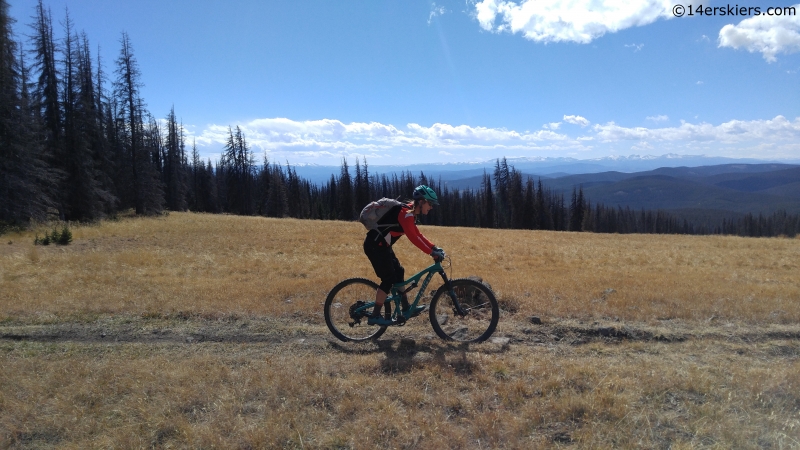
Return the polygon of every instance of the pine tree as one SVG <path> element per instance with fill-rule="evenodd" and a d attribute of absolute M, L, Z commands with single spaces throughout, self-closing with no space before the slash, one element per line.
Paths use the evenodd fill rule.
<path fill-rule="evenodd" d="M 569 231 L 582 231 L 584 216 L 584 211 L 585 207 L 583 198 L 582 187 L 579 195 L 577 189 L 573 188 L 569 211 Z"/>
<path fill-rule="evenodd" d="M 480 226 L 484 228 L 496 228 L 495 207 L 495 201 L 493 192 L 491 179 L 488 174 L 484 172 L 482 188 L 482 210 L 483 212 Z"/>
<path fill-rule="evenodd" d="M 342 159 L 341 175 L 339 181 L 338 190 L 340 201 L 339 220 L 351 220 L 355 219 L 354 212 L 353 186 L 346 159 Z"/>
<path fill-rule="evenodd" d="M 165 198 L 167 208 L 174 211 L 184 211 L 188 208 L 187 197 L 187 193 L 189 189 L 186 170 L 185 149 L 183 127 L 178 124 L 173 107 L 167 117 L 167 133 L 163 157 L 163 180 L 165 188 Z"/>
<path fill-rule="evenodd" d="M 22 55 L 17 59 L 18 44 L 14 39 L 12 31 L 13 19 L 8 15 L 9 5 L 5 0 L 0 0 L 0 228 L 3 222 L 11 224 L 22 224 L 31 219 L 42 220 L 46 218 L 47 208 L 54 204 L 49 195 L 49 182 L 54 178 L 45 161 L 45 152 L 36 133 L 38 116 L 31 111 L 25 86 L 27 75 Z"/>
<path fill-rule="evenodd" d="M 523 222 L 522 227 L 525 229 L 535 229 L 536 223 L 536 214 L 535 205 L 536 201 L 535 194 L 535 189 L 533 181 L 529 176 L 526 182 L 526 187 L 522 214 L 523 216 Z"/>
<path fill-rule="evenodd" d="M 33 28 L 32 42 L 33 46 L 32 52 L 34 56 L 33 70 L 39 74 L 33 96 L 32 106 L 39 114 L 43 123 L 42 129 L 45 148 L 49 158 L 55 162 L 60 161 L 63 157 L 61 149 L 62 145 L 62 120 L 59 93 L 59 77 L 56 64 L 56 47 L 54 39 L 51 14 L 49 10 L 45 10 L 41 0 L 36 5 L 35 22 L 31 27 Z"/>
<path fill-rule="evenodd" d="M 145 129 L 145 119 L 148 114 L 145 110 L 144 102 L 140 95 L 141 75 L 133 51 L 129 36 L 124 32 L 121 39 L 121 48 L 117 63 L 115 87 L 115 96 L 119 106 L 117 119 L 122 125 L 120 129 L 120 143 L 127 163 L 122 166 L 130 168 L 130 185 L 125 187 L 130 189 L 130 196 L 137 215 L 160 213 L 163 208 L 164 196 L 156 165 L 159 160 L 158 133 Z"/>
<path fill-rule="evenodd" d="M 192 153 L 190 177 L 189 187 L 188 188 L 187 201 L 189 209 L 196 212 L 203 211 L 199 194 L 200 190 L 200 174 L 203 169 L 198 150 L 196 145 L 196 141 L 193 140 L 192 147 Z"/>
<path fill-rule="evenodd" d="M 522 178 L 522 173 L 513 168 L 512 168 L 509 174 L 508 187 L 508 199 L 510 206 L 511 221 L 510 222 L 512 228 L 516 229 L 520 229 L 524 228 L 524 196 Z"/>
<path fill-rule="evenodd" d="M 61 209 L 66 220 L 94 220 L 104 216 L 104 212 L 114 205 L 115 199 L 100 183 L 101 173 L 96 166 L 94 147 L 99 146 L 100 133 L 95 106 L 95 91 L 92 77 L 91 60 L 88 47 L 88 40 L 84 34 L 82 40 L 72 32 L 72 23 L 68 13 L 64 21 L 65 35 L 63 43 L 63 78 L 62 101 L 63 123 L 63 160 L 59 161 L 61 170 L 65 173 L 61 188 Z"/>
<path fill-rule="evenodd" d="M 267 204 L 267 215 L 271 217 L 284 217 L 288 215 L 288 201 L 286 183 L 286 177 L 279 165 L 273 164 L 270 170 L 270 179 L 269 196 Z"/>

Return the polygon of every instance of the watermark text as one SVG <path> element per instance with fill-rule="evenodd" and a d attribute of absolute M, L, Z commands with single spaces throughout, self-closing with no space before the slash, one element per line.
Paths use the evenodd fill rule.
<path fill-rule="evenodd" d="M 700 4 L 694 5 L 690 4 L 684 5 L 678 4 L 673 7 L 672 12 L 675 17 L 714 16 L 758 16 L 762 15 L 773 16 L 795 16 L 797 13 L 795 6 L 777 7 L 747 6 L 734 5 L 718 6 L 713 7 Z"/>

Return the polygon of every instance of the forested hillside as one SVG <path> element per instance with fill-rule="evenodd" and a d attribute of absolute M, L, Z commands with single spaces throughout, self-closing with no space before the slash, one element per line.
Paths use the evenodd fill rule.
<path fill-rule="evenodd" d="M 453 189 L 438 180 L 411 172 L 371 175 L 366 161 L 355 158 L 354 173 L 344 158 L 340 174 L 323 183 L 315 184 L 298 176 L 294 167 L 280 165 L 254 153 L 240 128 L 229 128 L 228 141 L 219 160 L 201 159 L 195 145 L 187 142 L 186 133 L 173 108 L 160 119 L 149 111 L 141 93 L 142 77 L 129 36 L 121 32 L 118 54 L 107 71 L 99 54 L 93 56 L 89 39 L 67 16 L 59 31 L 54 29 L 50 11 L 40 0 L 32 14 L 31 34 L 20 39 L 13 34 L 8 2 L 0 0 L 0 229 L 48 220 L 93 221 L 131 209 L 140 215 L 158 214 L 165 210 L 320 219 L 354 220 L 363 205 L 378 197 L 407 197 L 418 184 L 429 184 L 440 194 L 441 204 L 423 222 L 449 226 L 627 233 L 736 234 L 748 236 L 795 235 L 800 228 L 800 216 L 778 211 L 768 217 L 748 215 L 712 224 L 696 224 L 661 211 L 593 205 L 577 185 L 567 197 L 518 171 L 504 159 L 498 160 L 492 173 L 484 173 L 479 188 Z"/>

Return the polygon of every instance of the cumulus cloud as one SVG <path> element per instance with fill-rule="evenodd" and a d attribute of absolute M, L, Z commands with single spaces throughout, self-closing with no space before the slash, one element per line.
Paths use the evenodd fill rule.
<path fill-rule="evenodd" d="M 480 0 L 475 5 L 474 15 L 482 29 L 493 32 L 521 33 L 525 38 L 539 42 L 566 42 L 587 43 L 607 33 L 612 33 L 628 28 L 650 24 L 661 18 L 670 19 L 673 0 L 630 0 L 626 1 L 604 0 L 523 0 L 519 1 L 493 0 Z"/>
<path fill-rule="evenodd" d="M 503 128 L 495 128 L 437 123 L 427 127 L 411 122 L 402 130 L 394 126 L 373 122 L 368 123 L 360 122 L 346 123 L 331 119 L 308 121 L 295 121 L 285 118 L 256 119 L 239 125 L 251 145 L 268 151 L 279 149 L 311 149 L 333 151 L 379 152 L 399 148 L 418 147 L 443 149 L 470 148 L 474 149 L 504 147 L 531 148 L 541 142 L 567 140 L 566 136 L 547 129 L 530 132 L 520 132 Z M 200 145 L 225 144 L 229 134 L 229 126 L 211 125 L 195 138 Z"/>
<path fill-rule="evenodd" d="M 727 24 L 719 31 L 719 47 L 730 47 L 736 49 L 744 49 L 750 52 L 760 52 L 766 61 L 770 63 L 777 61 L 776 55 L 780 53 L 788 54 L 800 51 L 800 18 L 797 14 L 791 15 L 769 15 L 764 14 L 743 20 L 737 25 Z M 800 3 L 793 7 L 800 10 Z"/>
<path fill-rule="evenodd" d="M 681 126 L 664 128 L 626 127 L 620 126 L 612 122 L 602 125 L 596 125 L 592 128 L 598 139 L 605 142 L 614 142 L 628 140 L 633 140 L 645 142 L 663 141 L 708 142 L 733 143 L 749 141 L 790 141 L 800 139 L 800 117 L 791 121 L 780 115 L 772 119 L 746 121 L 734 120 L 717 125 L 705 123 L 693 124 L 682 121 Z"/>
<path fill-rule="evenodd" d="M 580 116 L 574 115 L 564 115 L 563 117 L 563 121 L 572 124 L 580 125 L 582 127 L 588 126 L 591 123 L 585 118 Z"/>
<path fill-rule="evenodd" d="M 573 155 L 634 149 L 670 152 L 702 151 L 713 148 L 729 156 L 746 151 L 766 151 L 764 146 L 769 144 L 771 155 L 796 155 L 800 148 L 800 117 L 790 120 L 783 116 L 765 120 L 733 120 L 719 124 L 681 122 L 677 127 L 628 127 L 612 122 L 590 126 L 590 120 L 576 115 L 565 115 L 562 122 L 550 122 L 537 131 L 518 131 L 513 129 L 439 123 L 428 126 L 412 123 L 400 126 L 375 122 L 344 122 L 333 119 L 297 121 L 286 118 L 260 119 L 238 124 L 253 150 L 267 152 L 270 159 L 336 164 L 343 157 L 354 155 L 368 156 L 373 163 L 424 160 L 434 155 L 462 160 L 525 155 Z M 224 147 L 229 135 L 230 127 L 213 125 L 197 134 L 189 133 L 206 152 Z M 646 118 L 657 123 L 668 120 L 667 116 L 659 115 Z M 562 132 L 559 127 L 561 123 L 577 124 L 581 127 L 572 127 Z"/>

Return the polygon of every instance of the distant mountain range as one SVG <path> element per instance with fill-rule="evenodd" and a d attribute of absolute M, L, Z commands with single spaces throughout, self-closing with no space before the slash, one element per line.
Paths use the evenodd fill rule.
<path fill-rule="evenodd" d="M 581 187 L 586 198 L 594 204 L 601 203 L 607 206 L 629 207 L 636 210 L 665 210 L 676 216 L 698 223 L 717 224 L 724 218 L 729 219 L 738 218 L 748 213 L 768 215 L 779 210 L 784 210 L 791 214 L 800 214 L 800 166 L 787 164 L 725 164 L 712 166 L 661 168 L 649 171 L 626 173 L 616 171 L 571 175 L 549 178 L 532 176 L 537 180 L 541 179 L 544 186 L 569 198 L 574 188 Z M 474 188 L 480 185 L 480 176 L 447 183 L 452 188 Z"/>
<path fill-rule="evenodd" d="M 748 213 L 768 215 L 779 210 L 784 210 L 791 214 L 800 214 L 800 166 L 768 164 L 750 165 L 723 165 L 698 167 L 662 168 L 651 171 L 628 174 L 613 172 L 566 176 L 542 182 L 552 189 L 570 195 L 574 186 L 582 186 L 584 194 L 591 202 L 637 209 L 661 209 L 698 223 L 715 223 L 724 218 L 738 218 Z"/>
<path fill-rule="evenodd" d="M 741 159 L 687 155 L 666 154 L 661 156 L 644 155 L 616 156 L 591 159 L 579 159 L 563 157 L 506 158 L 507 162 L 521 172 L 543 178 L 554 178 L 568 175 L 587 174 L 614 171 L 629 173 L 645 171 L 668 167 L 692 167 L 733 164 L 760 164 L 771 163 L 800 164 L 800 159 L 794 160 L 771 161 L 755 159 Z M 368 165 L 370 174 L 389 174 L 409 171 L 416 175 L 420 173 L 445 181 L 463 180 L 472 177 L 479 178 L 486 171 L 491 174 L 497 160 L 492 159 L 478 162 L 437 163 L 406 165 Z M 312 164 L 292 165 L 298 175 L 314 183 L 320 184 L 330 180 L 331 175 L 340 176 L 341 166 L 325 166 Z M 354 161 L 348 161 L 351 175 L 355 172 Z"/>
<path fill-rule="evenodd" d="M 748 160 L 694 156 L 665 155 L 658 157 L 633 155 L 629 157 L 577 160 L 569 158 L 508 158 L 507 162 L 526 177 L 530 176 L 555 192 L 564 194 L 567 202 L 574 188 L 581 187 L 586 198 L 593 204 L 601 203 L 607 206 L 651 210 L 665 210 L 676 216 L 697 223 L 717 224 L 724 218 L 733 219 L 741 217 L 748 213 L 768 215 L 778 210 L 784 210 L 791 214 L 800 214 L 800 161 L 766 162 L 762 160 Z M 478 189 L 481 185 L 484 171 L 492 176 L 496 160 L 477 163 L 427 164 L 408 166 L 369 166 L 369 174 L 396 173 L 410 171 L 417 176 L 421 172 L 442 182 L 451 189 Z M 342 167 L 296 166 L 299 175 L 313 182 L 327 182 L 334 173 L 338 178 Z"/>

